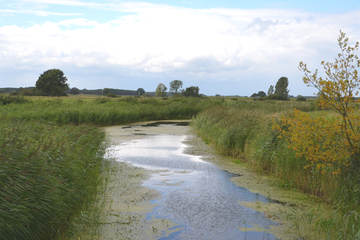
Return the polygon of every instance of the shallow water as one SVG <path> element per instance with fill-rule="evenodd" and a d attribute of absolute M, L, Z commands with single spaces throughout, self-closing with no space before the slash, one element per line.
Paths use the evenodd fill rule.
<path fill-rule="evenodd" d="M 201 157 L 183 153 L 188 146 L 184 143 L 187 138 L 187 126 L 172 124 L 154 124 L 154 126 L 129 126 L 118 129 L 117 135 L 118 139 L 113 147 L 115 159 L 126 162 L 151 171 L 151 177 L 143 183 L 143 186 L 157 190 L 161 193 L 161 198 L 151 201 L 156 205 L 151 212 L 146 214 L 147 219 L 158 219 L 162 221 L 169 221 L 175 223 L 173 227 L 163 231 L 169 231 L 157 235 L 157 239 L 277 239 L 268 231 L 278 224 L 265 217 L 263 213 L 255 211 L 240 204 L 240 202 L 269 202 L 266 197 L 249 191 L 245 188 L 236 186 L 230 180 L 233 174 L 219 169 Z M 152 231 L 161 231 L 154 227 Z"/>

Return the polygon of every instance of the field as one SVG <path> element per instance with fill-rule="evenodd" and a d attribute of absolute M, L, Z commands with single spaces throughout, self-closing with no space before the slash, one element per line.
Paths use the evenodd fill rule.
<path fill-rule="evenodd" d="M 193 125 L 198 134 L 221 153 L 232 156 L 234 162 L 250 164 L 254 169 L 264 170 L 278 179 L 278 186 L 287 189 L 298 189 L 304 192 L 318 196 L 320 200 L 333 206 L 334 212 L 330 218 L 317 217 L 313 227 L 325 239 L 330 236 L 334 239 L 355 239 L 356 234 L 360 234 L 359 210 L 358 200 L 360 196 L 360 188 L 357 184 L 349 185 L 349 175 L 323 174 L 315 168 L 305 168 L 306 162 L 303 158 L 296 157 L 294 152 L 286 146 L 286 142 L 278 137 L 278 132 L 272 129 L 273 124 L 280 120 L 281 115 L 290 116 L 295 108 L 302 111 L 311 112 L 312 117 L 317 117 L 319 112 L 314 101 L 299 102 L 295 101 L 255 101 L 251 99 L 210 97 L 206 98 L 189 98 L 181 97 L 161 98 L 145 97 L 139 98 L 129 97 L 111 98 L 82 96 L 57 98 L 35 97 L 1 97 L 9 100 L 0 107 L 0 153 L 2 161 L 0 176 L 1 189 L 0 194 L 0 235 L 5 239 L 40 239 L 61 238 L 74 234 L 74 228 L 79 226 L 78 221 L 96 200 L 98 191 L 106 184 L 106 165 L 103 159 L 106 147 L 105 135 L 98 127 L 142 121 L 180 119 L 193 119 Z M 355 184 L 357 176 L 350 176 Z"/>

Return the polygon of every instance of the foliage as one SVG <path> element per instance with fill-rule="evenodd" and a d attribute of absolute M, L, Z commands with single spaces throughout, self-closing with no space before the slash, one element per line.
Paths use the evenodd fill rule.
<path fill-rule="evenodd" d="M 78 88 L 74 87 L 72 88 L 71 89 L 70 93 L 74 95 L 80 94 L 80 90 Z"/>
<path fill-rule="evenodd" d="M 271 95 L 270 95 L 265 98 L 268 100 L 276 100 L 285 101 L 289 101 L 289 98 L 284 96 L 274 95 L 275 94 Z"/>
<path fill-rule="evenodd" d="M 289 96 L 288 83 L 289 85 L 288 78 L 286 77 L 281 77 L 277 82 L 275 86 L 275 90 L 274 95 L 281 96 L 279 97 L 284 97 L 288 98 Z"/>
<path fill-rule="evenodd" d="M 258 96 L 262 97 L 266 97 L 266 93 L 263 91 L 259 91 L 258 94 Z"/>
<path fill-rule="evenodd" d="M 272 85 L 271 84 L 268 90 L 267 95 L 269 96 L 274 94 L 274 86 Z"/>
<path fill-rule="evenodd" d="M 188 97 L 199 97 L 199 87 L 195 86 L 192 86 L 187 88 L 186 87 L 185 91 L 182 92 L 182 95 Z"/>
<path fill-rule="evenodd" d="M 137 91 L 137 95 L 140 96 L 144 95 L 145 94 L 145 90 L 142 88 L 138 88 Z"/>
<path fill-rule="evenodd" d="M 360 66 L 360 61 L 355 53 L 359 45 L 358 41 L 354 47 L 348 46 L 348 39 L 344 33 L 340 31 L 338 41 L 340 52 L 334 62 L 320 62 L 325 70 L 326 78 L 318 77 L 318 69 L 313 74 L 302 61 L 299 65 L 299 69 L 304 72 L 304 83 L 319 90 L 320 95 L 316 100 L 322 108 L 326 108 L 329 111 L 323 111 L 321 115 L 312 115 L 296 110 L 291 117 L 282 117 L 281 123 L 274 126 L 280 134 L 280 138 L 284 138 L 287 143 L 289 149 L 296 153 L 297 157 L 306 163 L 305 168 L 311 168 L 329 178 L 337 187 L 330 191 L 328 195 L 336 210 L 342 214 L 342 220 L 337 222 L 340 227 L 333 238 L 340 239 L 360 239 L 360 220 L 359 216 L 360 204 L 358 200 L 360 196 L 360 179 L 359 175 L 360 165 L 360 119 L 359 110 L 353 98 L 359 94 L 359 86 L 360 80 L 356 68 Z M 329 188 L 333 185 L 327 184 L 325 186 Z"/>
<path fill-rule="evenodd" d="M 71 218 L 78 213 L 80 209 L 90 205 L 97 193 L 102 166 L 105 147 L 104 143 L 105 133 L 99 129 L 89 126 L 80 126 L 68 125 L 60 127 L 47 123 L 15 121 L 0 121 L 0 157 L 1 161 L 0 170 L 0 239 L 56 239 L 60 231 L 69 227 Z"/>
<path fill-rule="evenodd" d="M 102 94 L 105 96 L 108 95 L 111 91 L 109 88 L 105 88 L 102 90 Z"/>
<path fill-rule="evenodd" d="M 163 83 L 162 83 L 158 84 L 158 85 L 155 92 L 157 92 L 154 94 L 158 97 L 164 97 L 166 96 L 166 92 L 167 88 Z"/>
<path fill-rule="evenodd" d="M 35 88 L 20 88 L 20 94 L 23 96 L 38 96 L 42 95 L 39 89 Z"/>
<path fill-rule="evenodd" d="M 348 46 L 348 39 L 344 33 L 340 31 L 340 35 L 338 39 L 338 43 L 341 51 L 336 59 L 334 63 L 324 62 L 321 63 L 325 70 L 326 78 L 318 77 L 318 69 L 313 74 L 302 61 L 298 68 L 306 74 L 303 79 L 304 83 L 310 86 L 317 88 L 321 93 L 320 106 L 324 108 L 327 107 L 334 113 L 333 115 L 325 114 L 314 119 L 310 118 L 307 114 L 296 110 L 292 118 L 282 118 L 282 127 L 277 126 L 283 137 L 288 137 L 289 147 L 296 151 L 298 155 L 304 156 L 311 164 L 316 164 L 318 168 L 325 169 L 326 166 L 331 167 L 335 164 L 336 168 L 332 173 L 337 174 L 343 169 L 353 172 L 359 172 L 360 168 L 360 116 L 357 109 L 353 103 L 353 96 L 359 94 L 359 85 L 360 81 L 356 67 L 360 67 L 360 62 L 354 52 L 358 49 L 359 43 L 357 42 L 354 47 Z"/>
<path fill-rule="evenodd" d="M 266 97 L 266 93 L 263 91 L 259 91 L 258 93 L 254 93 L 250 96 L 255 98 L 260 97 Z"/>
<path fill-rule="evenodd" d="M 119 96 L 113 93 L 109 93 L 105 96 L 112 98 L 116 98 Z"/>
<path fill-rule="evenodd" d="M 0 94 L 0 105 L 6 105 L 12 103 L 24 103 L 29 101 L 22 96 L 14 95 L 9 94 L 11 95 L 6 95 L 2 94 L 1 96 Z"/>
<path fill-rule="evenodd" d="M 184 83 L 180 80 L 174 80 L 170 82 L 170 91 L 175 93 L 176 94 L 178 93 L 178 89 L 179 90 L 182 88 L 183 84 Z"/>
<path fill-rule="evenodd" d="M 307 101 L 307 99 L 301 95 L 298 95 L 296 101 Z"/>
<path fill-rule="evenodd" d="M 42 94 L 48 96 L 65 96 L 66 94 L 65 92 L 69 87 L 67 83 L 67 79 L 64 75 L 63 71 L 59 69 L 50 69 L 41 74 L 36 83 L 36 87 L 41 93 Z"/>

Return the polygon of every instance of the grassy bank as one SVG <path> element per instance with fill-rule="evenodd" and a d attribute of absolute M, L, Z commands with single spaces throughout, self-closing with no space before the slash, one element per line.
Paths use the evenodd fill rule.
<path fill-rule="evenodd" d="M 325 218 L 311 215 L 312 221 L 317 222 L 313 226 L 312 232 L 317 232 L 316 236 L 306 236 L 305 239 L 320 239 L 320 235 L 324 239 L 357 239 L 360 235 L 360 223 L 358 214 L 360 211 L 358 203 L 360 188 L 354 183 L 358 182 L 358 176 L 340 175 L 333 175 L 330 170 L 324 174 L 314 167 L 305 168 L 308 163 L 303 159 L 295 156 L 294 152 L 288 148 L 285 140 L 278 138 L 278 131 L 272 130 L 273 120 L 278 121 L 282 115 L 289 116 L 295 107 L 304 111 L 310 111 L 314 109 L 311 102 L 302 103 L 290 102 L 242 102 L 238 101 L 207 109 L 198 115 L 193 121 L 194 126 L 199 135 L 207 142 L 213 144 L 221 153 L 235 157 L 235 161 L 246 161 L 256 169 L 263 169 L 277 177 L 279 185 L 286 189 L 297 189 L 320 197 L 325 202 L 332 204 L 334 211 L 330 218 Z M 318 112 L 310 113 L 316 118 Z M 308 219 L 302 217 L 302 222 Z"/>

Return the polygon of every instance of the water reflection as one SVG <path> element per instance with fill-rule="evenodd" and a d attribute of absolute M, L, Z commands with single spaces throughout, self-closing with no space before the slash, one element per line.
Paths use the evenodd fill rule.
<path fill-rule="evenodd" d="M 258 201 L 267 202 L 266 198 L 258 194 L 251 193 L 247 189 L 236 186 L 230 181 L 231 173 L 220 170 L 211 164 L 202 160 L 200 156 L 187 155 L 183 153 L 186 145 L 182 142 L 186 139 L 186 135 L 168 135 L 164 134 L 151 136 L 121 144 L 114 147 L 117 152 L 118 159 L 153 171 L 151 178 L 143 183 L 147 187 L 154 188 L 162 193 L 162 198 L 154 201 L 158 205 L 152 213 L 148 214 L 148 218 L 170 219 L 179 225 L 173 228 L 179 230 L 169 236 L 161 239 L 276 239 L 273 235 L 266 232 L 269 227 L 278 224 L 265 217 L 263 213 L 258 212 L 239 204 L 240 201 Z M 252 231 L 238 231 L 244 228 L 251 228 Z M 257 231 L 253 230 L 257 227 Z"/>

